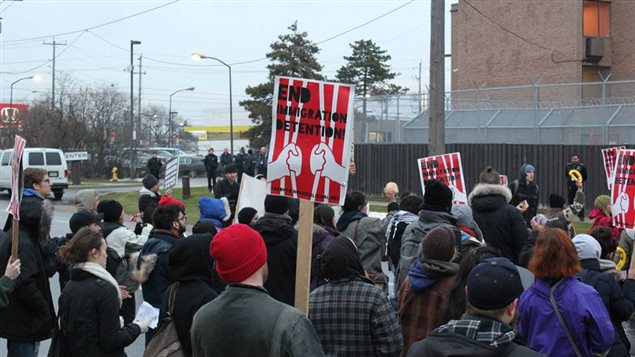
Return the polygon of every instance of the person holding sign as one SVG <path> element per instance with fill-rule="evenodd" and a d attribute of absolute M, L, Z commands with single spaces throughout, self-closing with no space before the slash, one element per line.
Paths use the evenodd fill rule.
<path fill-rule="evenodd" d="M 233 164 L 229 164 L 224 167 L 225 177 L 217 183 L 214 188 L 214 194 L 216 199 L 226 198 L 229 204 L 231 215 L 229 219 L 225 221 L 227 225 L 232 223 L 235 216 L 237 203 L 240 190 L 240 185 L 237 180 L 237 169 Z"/>
<path fill-rule="evenodd" d="M 15 287 L 15 282 L 16 278 L 20 275 L 20 268 L 21 264 L 19 259 L 17 259 L 12 262 L 8 263 L 5 270 L 5 274 L 0 278 L 0 311 L 8 306 L 8 295 L 12 293 Z"/>
<path fill-rule="evenodd" d="M 39 342 L 50 338 L 53 330 L 56 326 L 55 313 L 51 294 L 47 269 L 49 257 L 43 253 L 43 247 L 48 250 L 50 225 L 52 221 L 52 214 L 45 198 L 51 191 L 50 180 L 46 170 L 39 168 L 27 168 L 23 173 L 25 187 L 19 213 L 20 214 L 18 256 L 22 263 L 22 273 L 15 281 L 15 291 L 11 294 L 8 307 L 0 312 L 0 337 L 7 338 L 8 356 L 37 356 Z M 11 254 L 11 236 L 12 228 L 10 228 L 7 235 L 0 240 L 0 271 L 4 270 Z"/>
<path fill-rule="evenodd" d="M 568 198 L 568 204 L 573 204 L 575 200 L 576 193 L 578 192 L 578 182 L 582 183 L 586 183 L 588 178 L 586 166 L 580 162 L 580 158 L 579 154 L 573 154 L 570 158 L 570 162 L 566 165 L 565 170 L 565 176 L 567 180 Z M 573 179 L 575 175 L 572 175 L 572 169 L 578 172 L 581 177 Z M 584 220 L 584 209 L 581 210 L 578 216 L 581 220 Z"/>

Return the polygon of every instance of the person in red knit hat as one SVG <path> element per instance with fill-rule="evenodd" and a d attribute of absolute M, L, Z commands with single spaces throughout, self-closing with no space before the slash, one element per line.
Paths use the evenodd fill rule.
<path fill-rule="evenodd" d="M 191 332 L 193 356 L 214 356 L 324 356 L 321 345 L 313 326 L 306 316 L 296 309 L 272 298 L 263 286 L 268 277 L 267 248 L 260 234 L 245 224 L 234 224 L 220 231 L 213 239 L 210 246 L 210 253 L 216 262 L 215 268 L 220 278 L 229 283 L 226 289 L 216 298 L 201 308 L 194 317 Z"/>

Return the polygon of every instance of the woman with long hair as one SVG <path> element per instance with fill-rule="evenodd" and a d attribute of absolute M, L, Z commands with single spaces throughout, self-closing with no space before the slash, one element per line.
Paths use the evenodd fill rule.
<path fill-rule="evenodd" d="M 537 238 L 533 255 L 527 268 L 535 275 L 535 280 L 531 287 L 521 296 L 519 309 L 520 313 L 519 329 L 526 338 L 529 347 L 548 356 L 567 357 L 604 355 L 609 349 L 615 337 L 615 332 L 607 311 L 598 293 L 592 287 L 581 282 L 573 276 L 582 270 L 574 245 L 566 232 L 560 229 L 545 229 Z"/>
<path fill-rule="evenodd" d="M 137 321 L 124 325 L 119 313 L 122 302 L 122 298 L 117 282 L 105 269 L 107 257 L 107 245 L 101 233 L 88 227 L 84 227 L 78 231 L 70 241 L 60 249 L 60 259 L 70 267 L 70 280 L 65 287 L 59 299 L 60 324 L 70 356 L 126 356 L 123 348 L 133 343 L 140 333 L 147 331 L 149 321 Z"/>

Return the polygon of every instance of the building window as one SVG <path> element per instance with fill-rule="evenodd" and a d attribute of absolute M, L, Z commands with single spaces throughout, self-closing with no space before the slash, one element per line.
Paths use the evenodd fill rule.
<path fill-rule="evenodd" d="M 592 66 L 582 66 L 582 94 L 583 102 L 588 103 L 595 103 L 602 100 L 602 85 L 597 82 L 603 82 L 603 78 L 607 78 L 611 71 L 610 67 Z M 608 90 L 611 88 L 607 86 L 604 96 L 609 96 Z"/>
<path fill-rule="evenodd" d="M 609 37 L 610 19 L 610 3 L 602 1 L 595 1 L 585 0 L 583 4 L 583 35 L 586 37 Z"/>

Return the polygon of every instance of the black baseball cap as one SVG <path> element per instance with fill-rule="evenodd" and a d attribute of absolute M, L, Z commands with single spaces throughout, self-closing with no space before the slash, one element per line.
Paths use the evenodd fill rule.
<path fill-rule="evenodd" d="M 100 213 L 98 214 L 88 210 L 82 209 L 72 215 L 69 221 L 69 225 L 72 233 L 74 234 L 80 229 L 94 223 L 101 224 L 103 220 L 103 214 Z"/>
<path fill-rule="evenodd" d="M 470 304 L 475 307 L 482 310 L 496 310 L 504 307 L 508 305 L 515 299 L 520 297 L 524 290 L 520 274 L 517 268 L 509 259 L 501 257 L 483 259 L 469 274 L 467 282 L 467 299 Z"/>

